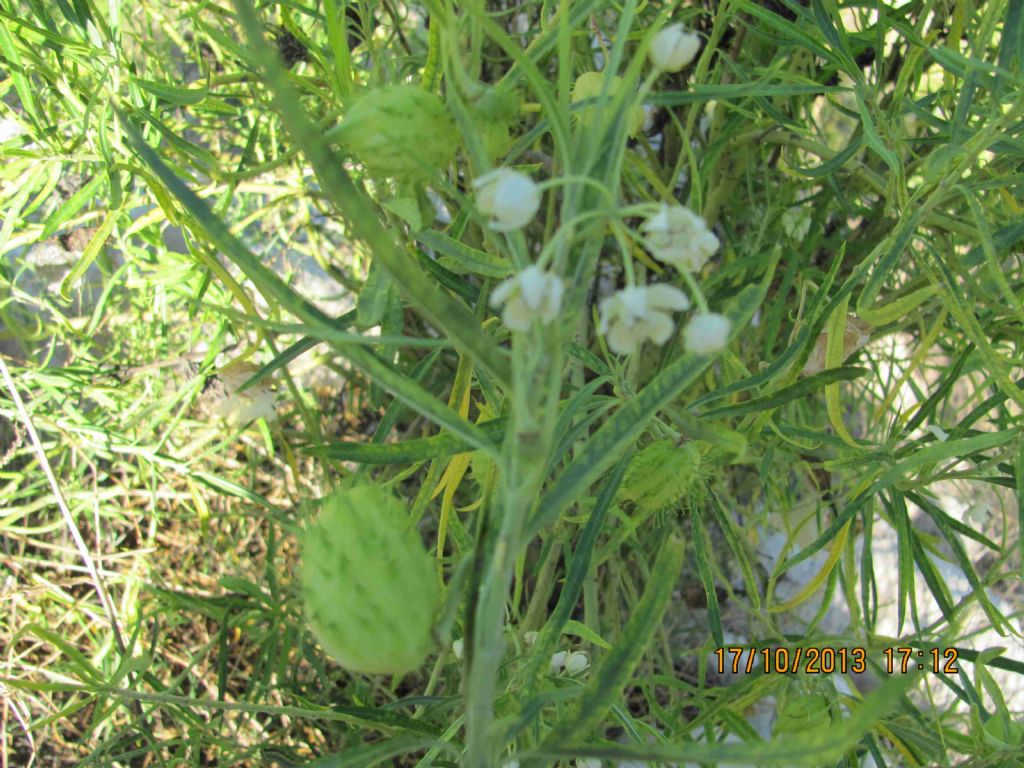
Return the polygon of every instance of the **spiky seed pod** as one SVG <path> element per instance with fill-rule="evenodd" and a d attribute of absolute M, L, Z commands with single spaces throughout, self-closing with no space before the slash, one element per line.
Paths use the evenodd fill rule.
<path fill-rule="evenodd" d="M 449 164 L 455 156 L 457 135 L 454 123 L 445 105 L 437 95 L 412 85 L 392 85 L 374 89 L 361 96 L 350 108 L 342 124 L 339 136 L 342 144 L 371 174 L 409 181 L 424 180 Z"/>
<path fill-rule="evenodd" d="M 320 513 L 305 533 L 302 556 L 302 589 L 307 619 L 325 651 L 346 669 L 369 674 L 402 674 L 420 667 L 433 647 L 432 629 L 440 600 L 440 591 L 434 566 L 402 503 L 381 487 L 360 485 L 337 490 L 324 499 Z"/>
<path fill-rule="evenodd" d="M 631 501 L 649 511 L 657 512 L 699 492 L 701 476 L 701 454 L 694 441 L 677 446 L 673 440 L 666 439 L 650 444 L 633 457 L 628 467 L 618 494 L 620 499 Z"/>

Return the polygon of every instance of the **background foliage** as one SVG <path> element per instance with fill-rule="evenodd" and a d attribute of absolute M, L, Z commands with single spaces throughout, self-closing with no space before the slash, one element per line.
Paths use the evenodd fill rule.
<path fill-rule="evenodd" d="M 641 2 L 275 2 L 262 4 L 0 0 L 0 92 L 3 96 L 0 340 L 7 377 L 0 399 L 1 690 L 4 765 L 452 765 L 469 749 L 468 764 L 592 759 L 781 765 L 1014 765 L 1021 751 L 1020 701 L 1003 694 L 1024 670 L 1021 648 L 1021 295 L 1024 3 L 920 0 L 897 4 L 731 0 L 701 5 Z M 351 474 L 388 486 L 407 501 L 450 589 L 435 654 L 419 673 L 395 679 L 347 674 L 321 653 L 304 624 L 296 580 L 297 536 L 315 500 Z M 606 214 L 564 230 L 570 214 L 675 199 L 702 213 L 724 245 L 699 284 L 709 304 L 736 319 L 734 342 L 713 361 L 682 354 L 677 338 L 625 360 L 609 354 L 594 331 L 592 305 L 627 272 L 672 280 L 628 238 L 637 216 Z M 361 91 L 401 81 L 443 94 L 457 128 L 449 137 L 457 158 L 428 185 L 375 178 L 349 155 L 339 125 Z M 564 334 L 511 343 L 486 303 L 489 290 L 560 232 L 576 314 Z M 864 646 L 874 677 L 842 684 L 829 676 L 715 675 L 713 649 L 727 643 L 751 647 Z M 549 189 L 539 218 L 522 236 L 496 237 L 472 207 L 471 180 L 496 163 L 566 181 Z M 705 42 L 694 65 L 642 89 L 650 31 L 670 18 L 698 31 Z M 886 675 L 882 650 L 895 644 L 961 648 L 959 675 Z M 571 103 L 575 78 L 607 67 L 626 83 L 593 103 Z M 591 667 L 574 676 L 549 668 L 556 650 L 584 652 Z M 968 618 L 978 613 L 1008 652 L 980 648 Z M 751 722 L 762 702 L 773 701 L 774 729 L 760 734 Z M 630 102 L 644 98 L 645 128 L 629 137 Z M 879 567 L 875 541 L 894 539 L 896 555 Z M 781 596 L 780 584 L 811 563 L 798 589 Z M 774 561 L 759 556 L 767 535 L 782 536 Z M 499 564 L 496 543 L 508 535 L 515 561 Z M 508 508 L 522 509 L 522 530 L 503 528 Z M 950 487 L 969 500 L 969 515 L 951 503 Z M 526 480 L 508 485 L 513 458 Z M 508 575 L 507 595 L 487 575 Z M 927 706 L 935 688 L 949 705 Z"/>

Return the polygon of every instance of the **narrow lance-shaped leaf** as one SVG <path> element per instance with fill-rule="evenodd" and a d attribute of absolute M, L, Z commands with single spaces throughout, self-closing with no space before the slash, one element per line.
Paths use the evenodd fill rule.
<path fill-rule="evenodd" d="M 272 92 L 276 106 L 295 142 L 306 155 L 327 195 L 345 216 L 351 237 L 363 241 L 400 287 L 408 300 L 433 324 L 448 334 L 455 343 L 501 384 L 506 385 L 510 379 L 508 362 L 492 339 L 468 310 L 443 292 L 428 278 L 396 240 L 380 223 L 378 213 L 366 194 L 357 188 L 345 171 L 342 161 L 329 146 L 303 109 L 273 51 L 263 38 L 262 25 L 249 2 L 234 0 L 240 23 L 253 50 L 251 58 L 258 64 Z"/>
<path fill-rule="evenodd" d="M 628 462 L 624 459 L 612 469 L 599 494 L 583 532 L 578 541 L 556 607 L 537 637 L 525 674 L 528 688 L 532 690 L 564 627 L 570 618 L 577 602 L 592 561 L 594 549 L 600 532 L 624 475 Z"/>
<path fill-rule="evenodd" d="M 611 466 L 644 430 L 658 411 L 677 397 L 711 365 L 715 357 L 686 354 L 666 368 L 633 398 L 616 411 L 600 429 L 589 439 L 573 462 L 557 480 L 538 505 L 538 510 L 528 524 L 527 536 L 531 537 L 552 522 L 604 472 Z M 727 315 L 731 322 L 731 339 L 737 337 L 762 301 L 770 280 L 770 274 L 760 286 L 749 286 L 740 292 Z"/>
<path fill-rule="evenodd" d="M 606 653 L 597 666 L 572 718 L 554 729 L 547 743 L 558 744 L 582 736 L 621 692 L 643 655 L 651 638 L 659 627 L 681 569 L 685 547 L 684 539 L 669 535 L 663 542 L 651 572 L 651 576 L 642 597 L 633 610 L 630 617 L 610 652 Z"/>
<path fill-rule="evenodd" d="M 335 332 L 335 322 L 302 297 L 293 291 L 234 235 L 223 222 L 214 215 L 206 204 L 166 166 L 142 138 L 135 126 L 122 114 L 121 118 L 129 141 L 142 158 L 191 214 L 195 225 L 242 270 L 270 302 L 291 313 L 315 330 L 329 336 Z M 427 391 L 368 350 L 355 345 L 344 345 L 343 353 L 348 360 L 416 410 L 457 435 L 474 447 L 493 450 L 492 445 L 481 430 L 438 401 Z"/>
<path fill-rule="evenodd" d="M 827 728 L 817 728 L 798 734 L 787 733 L 778 735 L 769 741 L 754 740 L 738 743 L 711 742 L 689 742 L 679 745 L 649 744 L 616 745 L 610 744 L 551 742 L 539 748 L 522 753 L 523 760 L 540 757 L 581 759 L 587 757 L 616 761 L 637 760 L 670 763 L 750 763 L 781 768 L 809 767 L 835 764 L 864 737 L 898 707 L 906 692 L 918 679 L 915 675 L 896 675 L 887 680 L 875 691 L 856 704 L 850 706 L 850 717 Z"/>

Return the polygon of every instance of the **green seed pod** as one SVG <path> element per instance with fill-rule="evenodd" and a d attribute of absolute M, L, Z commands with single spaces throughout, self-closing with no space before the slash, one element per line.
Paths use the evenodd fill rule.
<path fill-rule="evenodd" d="M 605 73 L 595 72 L 587 72 L 578 77 L 573 87 L 572 102 L 575 103 L 600 97 L 604 86 Z M 627 117 L 627 128 L 630 136 L 637 136 L 642 129 L 645 121 L 645 115 L 642 105 L 638 104 L 630 108 Z M 590 105 L 581 110 L 577 111 L 579 121 L 584 125 L 595 119 L 601 114 L 596 105 Z M 618 76 L 612 76 L 608 91 L 609 102 L 617 96 L 622 89 L 623 79 Z"/>
<path fill-rule="evenodd" d="M 384 489 L 369 484 L 340 489 L 324 499 L 320 513 L 305 533 L 302 556 L 302 590 L 308 622 L 327 653 L 348 669 L 369 674 L 401 674 L 420 667 L 433 647 L 432 628 L 440 601 L 440 590 L 434 566 L 402 503 Z"/>
<path fill-rule="evenodd" d="M 361 96 L 348 111 L 339 133 L 341 142 L 371 174 L 410 180 L 424 180 L 453 160 L 456 148 L 455 125 L 446 107 L 437 95 L 412 85 L 393 85 L 374 89 Z"/>
<path fill-rule="evenodd" d="M 627 469 L 618 495 L 620 499 L 633 502 L 644 509 L 656 512 L 700 492 L 701 468 L 701 455 L 698 447 L 693 440 L 677 447 L 673 440 L 665 439 L 651 444 L 634 456 Z"/>
<path fill-rule="evenodd" d="M 521 98 L 518 92 L 504 88 L 488 87 L 472 102 L 471 114 L 476 131 L 483 141 L 483 148 L 488 158 L 493 162 L 500 160 L 508 151 L 512 144 L 511 127 L 518 121 Z"/>

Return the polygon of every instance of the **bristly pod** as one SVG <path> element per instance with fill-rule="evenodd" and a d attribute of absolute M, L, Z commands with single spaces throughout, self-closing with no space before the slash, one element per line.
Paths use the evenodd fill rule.
<path fill-rule="evenodd" d="M 402 674 L 419 668 L 433 648 L 433 628 L 441 598 L 436 569 L 403 504 L 385 489 L 370 485 L 358 485 L 337 490 L 323 500 L 320 512 L 305 533 L 302 554 L 302 592 L 307 620 L 325 651 L 342 666 L 353 671 L 371 674 Z"/>
<path fill-rule="evenodd" d="M 422 181 L 449 165 L 456 155 L 455 124 L 444 103 L 437 95 L 412 85 L 391 85 L 374 89 L 359 97 L 348 111 L 337 135 L 342 144 L 371 174 L 408 181 Z"/>
<path fill-rule="evenodd" d="M 622 500 L 630 501 L 647 510 L 657 512 L 678 502 L 701 494 L 701 453 L 696 443 L 691 441 L 678 445 L 672 439 L 663 439 L 648 445 L 633 457 L 626 471 L 618 496 Z"/>

